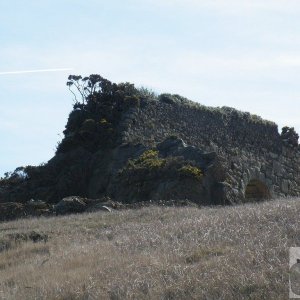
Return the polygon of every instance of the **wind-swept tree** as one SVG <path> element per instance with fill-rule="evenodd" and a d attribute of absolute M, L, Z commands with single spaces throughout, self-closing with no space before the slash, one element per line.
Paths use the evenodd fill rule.
<path fill-rule="evenodd" d="M 83 77 L 80 75 L 69 75 L 67 85 L 72 94 L 74 95 L 75 105 L 81 104 L 84 105 L 90 100 L 92 96 L 98 93 L 107 94 L 111 94 L 116 84 L 111 83 L 110 81 L 104 78 L 97 74 L 92 74 L 89 76 Z M 81 103 L 77 98 L 78 93 L 81 98 Z"/>
<path fill-rule="evenodd" d="M 69 75 L 67 85 L 74 96 L 74 108 L 87 108 L 87 106 L 91 109 L 95 109 L 95 104 L 101 104 L 101 106 L 104 102 L 108 102 L 114 107 L 121 102 L 127 97 L 130 97 L 137 94 L 138 92 L 134 85 L 126 82 L 126 83 L 115 84 L 97 74 L 92 74 L 85 77 L 78 75 Z M 81 101 L 78 100 L 78 95 L 81 99 Z"/>

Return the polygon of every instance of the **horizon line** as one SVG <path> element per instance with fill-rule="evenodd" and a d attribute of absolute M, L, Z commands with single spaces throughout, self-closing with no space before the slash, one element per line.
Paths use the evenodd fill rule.
<path fill-rule="evenodd" d="M 15 75 L 21 74 L 32 73 L 49 72 L 55 72 L 70 71 L 74 69 L 72 68 L 55 68 L 53 69 L 42 69 L 30 70 L 26 70 L 12 71 L 0 72 L 0 75 L 12 75 L 17 74 Z"/>

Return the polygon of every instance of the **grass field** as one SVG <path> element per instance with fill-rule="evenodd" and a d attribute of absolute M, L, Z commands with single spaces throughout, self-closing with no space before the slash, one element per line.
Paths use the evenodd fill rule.
<path fill-rule="evenodd" d="M 0 299 L 288 299 L 288 247 L 300 245 L 300 199 L 280 199 L 258 204 L 250 204 L 232 207 L 196 208 L 192 207 L 178 208 L 151 207 L 134 210 L 115 211 L 111 213 L 101 212 L 69 216 L 21 220 L 0 224 Z"/>

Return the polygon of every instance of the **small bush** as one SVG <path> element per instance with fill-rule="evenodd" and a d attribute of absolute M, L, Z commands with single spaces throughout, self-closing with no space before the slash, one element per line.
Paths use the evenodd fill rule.
<path fill-rule="evenodd" d="M 159 97 L 159 101 L 169 104 L 174 104 L 178 102 L 175 96 L 174 98 L 174 95 L 168 94 L 167 94 L 161 94 Z"/>
<path fill-rule="evenodd" d="M 203 177 L 203 174 L 201 170 L 197 167 L 189 165 L 186 165 L 179 169 L 179 172 L 181 176 L 185 176 L 194 178 L 201 181 Z"/>
<path fill-rule="evenodd" d="M 139 158 L 138 161 L 143 161 L 147 159 L 154 159 L 158 158 L 158 154 L 159 154 L 157 150 L 149 150 L 145 151 Z"/>
<path fill-rule="evenodd" d="M 142 86 L 143 87 L 141 87 L 137 89 L 140 96 L 147 99 L 157 99 L 157 93 L 151 89 L 147 88 Z"/>
<path fill-rule="evenodd" d="M 292 147 L 298 147 L 298 145 L 299 135 L 298 135 L 293 127 L 291 127 L 291 128 L 286 126 L 282 128 L 281 137 L 282 141 L 287 145 L 289 145 Z"/>
<path fill-rule="evenodd" d="M 145 168 L 150 170 L 153 169 L 158 169 L 162 167 L 165 163 L 165 159 L 163 159 L 159 158 L 158 153 L 159 155 L 158 151 L 154 150 L 146 150 L 135 162 L 137 167 L 138 166 L 141 168 Z"/>
<path fill-rule="evenodd" d="M 138 96 L 134 95 L 132 96 L 125 96 L 124 100 L 125 104 L 129 107 L 138 107 L 140 104 L 140 98 Z"/>

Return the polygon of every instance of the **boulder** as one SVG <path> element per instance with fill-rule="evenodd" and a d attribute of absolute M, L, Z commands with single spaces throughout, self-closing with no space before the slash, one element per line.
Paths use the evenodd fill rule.
<path fill-rule="evenodd" d="M 167 138 L 162 142 L 157 145 L 157 147 L 158 151 L 164 156 L 171 155 L 180 150 L 186 147 L 188 147 L 187 146 L 183 140 L 175 136 L 172 136 Z"/>
<path fill-rule="evenodd" d="M 56 214 L 57 215 L 61 215 L 75 213 L 80 213 L 85 211 L 87 207 L 87 203 L 86 205 L 85 199 L 82 198 L 77 196 L 72 196 L 64 198 L 60 201 L 54 206 L 54 210 Z"/>
<path fill-rule="evenodd" d="M 183 158 L 188 161 L 194 161 L 198 167 L 199 167 L 204 171 L 215 161 L 217 156 L 215 152 L 211 152 L 207 153 L 204 152 L 200 149 L 194 146 L 188 145 L 181 139 L 176 137 L 171 136 L 162 142 L 157 145 L 157 149 L 162 157 L 173 156 L 179 156 Z"/>

